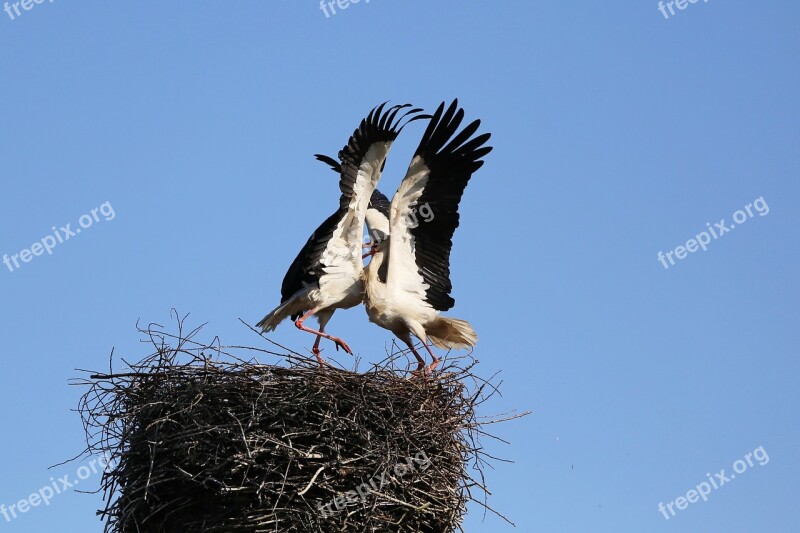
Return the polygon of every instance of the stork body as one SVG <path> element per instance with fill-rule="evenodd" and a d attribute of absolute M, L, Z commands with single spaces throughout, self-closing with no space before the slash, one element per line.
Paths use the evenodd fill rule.
<path fill-rule="evenodd" d="M 456 301 L 449 295 L 452 289 L 449 260 L 453 234 L 459 223 L 458 205 L 470 177 L 483 164 L 482 157 L 490 152 L 492 147 L 483 147 L 490 137 L 488 133 L 473 137 L 481 121 L 472 122 L 456 134 L 465 114 L 455 100 L 446 110 L 444 102 L 434 114 L 404 178 L 392 200 L 388 213 L 372 209 L 366 218 L 371 233 L 385 233 L 389 236 L 375 245 L 370 252 L 372 259 L 366 269 L 365 286 L 365 308 L 371 321 L 391 331 L 409 347 L 419 363 L 418 371 L 432 371 L 439 361 L 431 349 L 429 343 L 441 348 L 473 348 L 477 341 L 477 335 L 469 323 L 463 320 L 439 316 L 439 312 L 451 309 Z M 419 339 L 433 359 L 429 367 L 413 345 L 412 336 Z M 432 215 L 423 222 L 414 214 L 426 206 Z"/>
<path fill-rule="evenodd" d="M 273 331 L 284 319 L 291 317 L 297 328 L 317 335 L 312 351 L 321 363 L 319 344 L 322 338 L 328 339 L 349 353 L 353 352 L 343 340 L 325 333 L 324 329 L 336 309 L 352 308 L 363 301 L 364 285 L 364 271 L 362 259 L 362 245 L 363 227 L 371 196 L 378 182 L 390 147 L 404 126 L 414 120 L 427 117 L 418 114 L 420 109 L 407 110 L 397 119 L 398 112 L 411 106 L 407 104 L 392 107 L 383 112 L 384 105 L 378 106 L 363 120 L 339 154 L 339 162 L 321 156 L 317 156 L 340 172 L 340 208 L 329 217 L 314 231 L 289 268 L 282 283 L 281 304 L 262 319 L 257 325 L 265 332 Z M 319 319 L 319 329 L 315 330 L 306 326 L 303 321 L 314 315 Z"/>

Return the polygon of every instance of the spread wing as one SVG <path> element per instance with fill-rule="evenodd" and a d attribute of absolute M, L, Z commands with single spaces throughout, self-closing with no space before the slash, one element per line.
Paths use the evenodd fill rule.
<path fill-rule="evenodd" d="M 473 173 L 483 165 L 482 158 L 493 149 L 484 145 L 490 137 L 489 133 L 474 136 L 480 125 L 480 120 L 474 121 L 458 132 L 465 113 L 456 100 L 448 107 L 443 102 L 433 116 L 416 151 L 408 170 L 391 203 L 389 258 L 387 281 L 390 291 L 401 290 L 413 297 L 424 301 L 434 309 L 444 311 L 453 307 L 455 301 L 450 295 L 452 288 L 449 259 L 452 246 L 452 237 L 459 224 L 458 206 L 466 186 Z"/>
<path fill-rule="evenodd" d="M 411 104 L 397 105 L 384 110 L 385 104 L 375 107 L 361 122 L 339 154 L 339 162 L 325 156 L 316 157 L 329 165 L 340 174 L 339 186 L 341 193 L 338 209 L 315 230 L 292 263 L 283 280 L 281 292 L 283 302 L 309 284 L 318 284 L 321 276 L 346 269 L 349 265 L 360 264 L 363 225 L 370 198 L 378 181 L 391 145 L 406 124 L 426 116 L 418 114 L 422 109 L 409 109 Z"/>

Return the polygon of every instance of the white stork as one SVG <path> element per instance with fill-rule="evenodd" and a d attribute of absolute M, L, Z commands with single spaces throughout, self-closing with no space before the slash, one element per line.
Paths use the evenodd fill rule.
<path fill-rule="evenodd" d="M 317 156 L 340 172 L 339 186 L 341 193 L 339 209 L 329 217 L 314 231 L 289 268 L 283 280 L 280 305 L 264 317 L 257 325 L 264 332 L 273 331 L 286 317 L 291 317 L 297 328 L 317 335 L 312 351 L 322 365 L 319 346 L 321 338 L 329 339 L 349 353 L 353 352 L 343 340 L 325 333 L 324 328 L 336 309 L 348 309 L 362 302 L 364 289 L 362 251 L 363 226 L 370 198 L 380 177 L 390 147 L 405 125 L 412 121 L 430 116 L 418 114 L 422 109 L 408 109 L 411 104 L 397 105 L 384 111 L 385 103 L 373 109 L 354 132 L 347 144 L 339 153 L 340 164 L 323 156 Z M 304 321 L 313 315 L 319 319 L 319 331 L 304 325 Z M 402 109 L 406 111 L 397 118 Z"/>
<path fill-rule="evenodd" d="M 458 205 L 469 179 L 483 164 L 482 158 L 493 149 L 484 145 L 490 137 L 489 133 L 473 137 L 481 124 L 478 119 L 456 134 L 465 114 L 455 100 L 446 110 L 443 102 L 432 118 L 404 178 L 392 200 L 390 210 L 373 209 L 367 215 L 367 223 L 371 234 L 385 237 L 371 248 L 372 259 L 366 269 L 365 305 L 370 320 L 393 333 L 406 344 L 415 356 L 419 365 L 417 372 L 431 372 L 440 361 L 430 348 L 428 341 L 440 348 L 473 348 L 477 341 L 477 336 L 470 324 L 463 320 L 439 316 L 439 312 L 451 309 L 456 301 L 449 295 L 452 289 L 449 260 L 453 234 L 459 223 Z M 411 335 L 421 341 L 434 360 L 428 367 L 413 345 Z M 432 215 L 424 221 L 419 220 L 416 211 L 425 205 Z"/>

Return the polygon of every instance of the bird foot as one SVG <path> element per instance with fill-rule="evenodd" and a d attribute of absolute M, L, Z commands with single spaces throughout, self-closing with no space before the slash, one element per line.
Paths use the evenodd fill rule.
<path fill-rule="evenodd" d="M 417 369 L 411 372 L 412 376 L 416 378 L 426 378 L 434 373 L 434 370 L 439 363 L 438 359 L 429 365 L 420 364 Z"/>
<path fill-rule="evenodd" d="M 415 378 L 419 379 L 423 379 L 428 376 L 427 367 L 423 366 L 419 367 L 410 374 Z"/>
<path fill-rule="evenodd" d="M 335 343 L 337 351 L 340 347 L 341 347 L 345 352 L 352 355 L 354 353 L 353 352 L 347 344 L 342 340 L 334 337 L 330 339 Z"/>

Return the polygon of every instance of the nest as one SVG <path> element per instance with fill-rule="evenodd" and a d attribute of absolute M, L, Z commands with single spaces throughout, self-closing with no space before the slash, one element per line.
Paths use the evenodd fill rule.
<path fill-rule="evenodd" d="M 332 367 L 320 368 L 316 361 L 290 351 L 282 353 L 252 348 L 206 345 L 193 340 L 199 329 L 184 335 L 181 321 L 176 335 L 153 325 L 142 331 L 156 352 L 118 373 L 92 374 L 78 383 L 88 387 L 79 408 L 87 433 L 88 453 L 111 457 L 111 464 L 100 481 L 106 507 L 98 512 L 105 521 L 105 532 L 301 532 L 459 532 L 470 499 L 486 506 L 482 469 L 486 464 L 477 439 L 482 432 L 475 408 L 497 389 L 477 379 L 460 360 L 448 360 L 436 378 L 413 378 L 399 362 L 407 360 L 400 351 L 363 373 Z M 289 366 L 257 364 L 254 355 L 280 355 L 289 360 Z"/>

